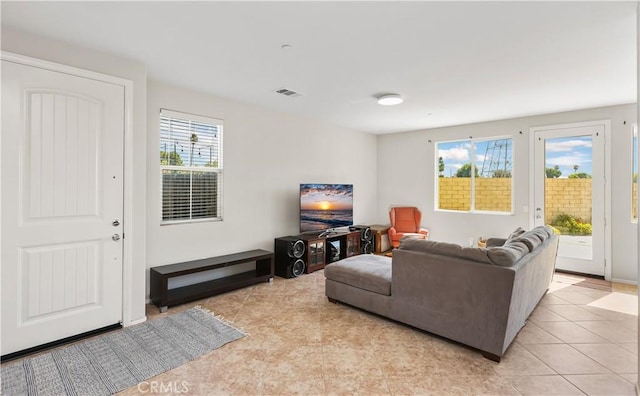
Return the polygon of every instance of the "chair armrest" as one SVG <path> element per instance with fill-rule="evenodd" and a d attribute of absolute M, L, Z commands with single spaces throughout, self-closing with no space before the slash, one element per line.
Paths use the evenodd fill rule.
<path fill-rule="evenodd" d="M 390 227 L 388 230 L 388 235 L 390 239 L 397 234 L 397 229 L 396 231 L 395 227 Z"/>

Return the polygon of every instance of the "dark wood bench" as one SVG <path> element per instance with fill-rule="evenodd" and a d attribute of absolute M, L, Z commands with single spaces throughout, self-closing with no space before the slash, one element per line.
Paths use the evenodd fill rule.
<path fill-rule="evenodd" d="M 233 254 L 185 262 L 155 267 L 150 268 L 150 296 L 153 303 L 158 306 L 161 312 L 166 312 L 168 307 L 226 292 L 265 281 L 272 282 L 274 275 L 274 268 L 273 253 L 265 250 L 258 249 Z M 247 263 L 255 261 L 255 270 L 248 271 L 224 277 L 169 289 L 168 287 L 169 279 L 205 271 Z"/>

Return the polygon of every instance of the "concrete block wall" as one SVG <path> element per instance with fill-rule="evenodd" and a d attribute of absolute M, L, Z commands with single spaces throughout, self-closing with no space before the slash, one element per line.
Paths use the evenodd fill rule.
<path fill-rule="evenodd" d="M 511 195 L 511 178 L 477 178 L 475 181 L 475 210 L 511 212 L 512 208 Z M 471 178 L 459 178 L 439 178 L 439 208 L 445 210 L 454 210 L 469 211 L 471 203 Z"/>
<path fill-rule="evenodd" d="M 490 211 L 512 212 L 512 196 L 511 192 L 512 186 L 512 182 L 511 178 L 477 178 L 475 185 L 475 210 Z"/>
<path fill-rule="evenodd" d="M 580 219 L 587 223 L 591 223 L 592 219 L 592 208 L 591 204 L 592 196 L 592 179 L 551 178 L 545 180 L 545 223 L 550 224 L 561 214 L 567 214 Z"/>
<path fill-rule="evenodd" d="M 551 224 L 559 214 L 569 214 L 590 224 L 591 220 L 592 179 L 584 179 L 554 178 L 545 180 L 545 224 Z M 512 184 L 510 178 L 476 178 L 475 183 L 475 210 L 512 212 L 511 192 Z M 471 178 L 450 178 L 444 177 L 438 179 L 439 187 L 439 209 L 446 210 L 452 210 L 469 211 L 471 203 Z M 637 184 L 633 184 L 634 208 L 637 203 Z"/>
<path fill-rule="evenodd" d="M 446 210 L 452 210 L 469 211 L 471 202 L 471 178 L 446 178 L 442 177 L 438 179 L 439 185 L 439 209 Z"/>

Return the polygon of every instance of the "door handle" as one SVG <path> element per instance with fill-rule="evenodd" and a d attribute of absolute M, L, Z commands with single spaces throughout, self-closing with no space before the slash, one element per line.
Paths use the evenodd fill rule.
<path fill-rule="evenodd" d="M 542 217 L 541 212 L 541 208 L 536 208 L 536 219 L 541 219 Z"/>
<path fill-rule="evenodd" d="M 118 219 L 115 219 L 112 223 L 113 226 L 116 227 L 120 225 L 120 223 Z"/>
<path fill-rule="evenodd" d="M 113 234 L 112 236 L 112 240 L 115 241 L 121 240 L 120 239 L 120 235 L 118 234 Z"/>

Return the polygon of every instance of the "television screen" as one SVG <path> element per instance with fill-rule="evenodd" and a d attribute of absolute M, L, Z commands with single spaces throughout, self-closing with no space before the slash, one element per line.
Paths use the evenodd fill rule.
<path fill-rule="evenodd" d="M 349 226 L 353 224 L 353 185 L 349 184 L 300 184 L 300 232 L 321 231 L 333 228 Z"/>

